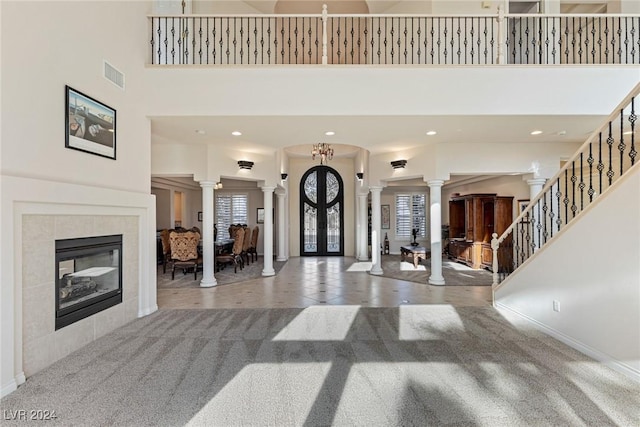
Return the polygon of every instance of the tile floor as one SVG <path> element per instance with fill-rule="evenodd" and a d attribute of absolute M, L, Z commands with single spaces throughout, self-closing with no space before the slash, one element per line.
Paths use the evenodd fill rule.
<path fill-rule="evenodd" d="M 492 299 L 492 288 L 488 286 L 436 286 L 374 276 L 365 271 L 346 271 L 357 270 L 358 262 L 353 257 L 291 257 L 276 276 L 262 278 L 210 288 L 158 289 L 158 308 L 301 308 L 317 305 L 357 305 L 365 307 L 394 307 L 404 304 L 448 304 L 456 306 L 490 306 Z"/>

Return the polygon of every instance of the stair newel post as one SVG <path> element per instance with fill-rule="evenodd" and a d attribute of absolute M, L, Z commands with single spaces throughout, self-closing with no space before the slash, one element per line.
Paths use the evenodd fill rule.
<path fill-rule="evenodd" d="M 505 16 L 503 7 L 499 4 L 498 9 L 497 23 L 498 21 L 497 36 L 498 41 L 497 64 L 502 65 L 506 63 L 505 56 L 506 34 L 507 34 L 505 22 Z"/>
<path fill-rule="evenodd" d="M 493 252 L 492 263 L 492 268 L 493 274 L 492 285 L 494 286 L 498 285 L 498 267 L 499 269 L 498 254 L 499 243 L 498 238 L 497 232 L 492 234 L 491 247 Z"/>
<path fill-rule="evenodd" d="M 322 64 L 326 66 L 328 62 L 327 53 L 327 24 L 328 16 L 327 5 L 323 3 L 322 14 L 322 25 L 323 29 L 322 40 Z"/>

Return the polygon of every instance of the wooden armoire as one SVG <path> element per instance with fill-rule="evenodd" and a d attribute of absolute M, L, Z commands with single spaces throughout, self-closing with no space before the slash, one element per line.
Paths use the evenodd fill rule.
<path fill-rule="evenodd" d="M 512 222 L 513 210 L 513 196 L 498 196 L 494 193 L 486 194 L 471 194 L 452 197 L 449 203 L 449 258 L 466 264 L 475 269 L 485 268 L 492 269 L 493 253 L 491 247 L 491 239 L 494 232 L 501 235 Z"/>

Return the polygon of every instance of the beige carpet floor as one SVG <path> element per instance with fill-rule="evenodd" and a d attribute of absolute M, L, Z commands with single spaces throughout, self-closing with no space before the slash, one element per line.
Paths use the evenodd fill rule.
<path fill-rule="evenodd" d="M 162 310 L 130 323 L 80 349 L 33 376 L 17 390 L 0 401 L 4 425 L 156 427 L 165 426 L 361 426 L 365 427 L 454 426 L 521 427 L 538 426 L 640 426 L 640 385 L 525 324 L 521 325 L 493 307 L 453 307 L 449 305 L 405 305 L 393 308 L 369 308 L 354 306 L 316 306 L 303 309 L 246 309 Z M 10 419 L 20 410 L 36 414 L 40 411 L 53 411 L 57 419 L 49 421 Z"/>

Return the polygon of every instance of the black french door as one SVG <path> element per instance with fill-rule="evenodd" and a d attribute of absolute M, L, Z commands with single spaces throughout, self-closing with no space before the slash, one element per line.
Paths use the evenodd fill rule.
<path fill-rule="evenodd" d="M 344 207 L 343 182 L 337 171 L 325 165 L 320 165 L 310 169 L 303 175 L 300 186 L 300 212 L 301 224 L 300 228 L 301 250 L 301 256 L 344 255 Z"/>

